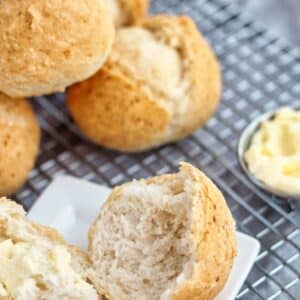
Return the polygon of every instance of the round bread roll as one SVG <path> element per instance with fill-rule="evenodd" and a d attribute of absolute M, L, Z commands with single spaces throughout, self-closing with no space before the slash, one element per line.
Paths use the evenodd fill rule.
<path fill-rule="evenodd" d="M 195 131 L 205 123 L 214 112 L 220 100 L 221 84 L 221 78 L 218 64 L 212 50 L 197 29 L 194 23 L 189 17 L 163 16 L 154 16 L 141 21 L 140 26 L 121 28 L 118 32 L 109 60 L 97 74 L 86 81 L 72 86 L 68 91 L 68 104 L 71 114 L 83 133 L 96 143 L 116 150 L 131 152 L 141 151 L 180 139 Z"/>
<path fill-rule="evenodd" d="M 116 27 L 118 28 L 124 26 L 130 26 L 134 24 L 139 20 L 143 19 L 147 14 L 149 6 L 148 0 L 103 0 L 108 10 L 111 14 L 113 18 Z"/>
<path fill-rule="evenodd" d="M 22 186 L 33 166 L 38 152 L 40 139 L 40 128 L 29 103 L 24 99 L 9 98 L 8 96 L 0 93 L 0 195 L 8 195 L 14 193 Z"/>
<path fill-rule="evenodd" d="M 144 180 L 130 182 L 114 189 L 91 228 L 89 234 L 89 254 L 92 261 L 92 267 L 88 276 L 98 290 L 111 300 L 129 300 L 133 299 L 156 300 L 168 300 L 191 299 L 212 300 L 223 288 L 228 278 L 237 250 L 235 223 L 222 195 L 216 186 L 201 172 L 191 165 L 183 163 L 179 173 L 160 176 Z"/>
<path fill-rule="evenodd" d="M 0 90 L 11 97 L 26 97 L 62 91 L 68 86 L 91 76 L 103 65 L 111 48 L 114 37 L 114 26 L 110 15 L 101 0 L 49 0 L 45 1 L 41 0 L 3 0 L 0 7 Z"/>

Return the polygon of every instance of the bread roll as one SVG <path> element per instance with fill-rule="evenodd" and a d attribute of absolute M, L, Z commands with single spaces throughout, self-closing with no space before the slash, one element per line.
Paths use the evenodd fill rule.
<path fill-rule="evenodd" d="M 102 66 L 108 56 L 114 36 L 114 28 L 111 17 L 104 5 L 102 0 L 45 0 L 3 0 L 0 7 L 0 91 L 14 97 L 24 97 L 64 91 L 67 86 L 91 76 Z"/>
<path fill-rule="evenodd" d="M 135 24 L 139 20 L 143 18 L 147 15 L 149 4 L 148 0 L 103 0 L 106 6 L 113 17 L 114 23 L 117 28 L 124 26 L 129 26 Z"/>
<path fill-rule="evenodd" d="M 67 245 L 61 236 L 53 229 L 39 225 L 30 221 L 25 218 L 25 213 L 22 207 L 11 201 L 4 198 L 0 198 L 0 299 L 5 300 L 32 300 L 45 299 L 49 300 L 62 299 L 94 300 L 98 299 L 98 295 L 92 284 L 87 283 L 86 271 L 89 267 L 90 263 L 86 255 L 76 248 L 72 246 Z"/>
<path fill-rule="evenodd" d="M 213 52 L 197 29 L 193 21 L 187 17 L 165 16 L 156 16 L 145 19 L 137 26 L 119 29 L 109 60 L 97 74 L 88 80 L 71 87 L 68 92 L 68 106 L 75 121 L 86 136 L 97 144 L 120 151 L 133 152 L 142 151 L 183 138 L 201 127 L 211 116 L 215 110 L 220 100 L 221 82 L 219 67 Z"/>
<path fill-rule="evenodd" d="M 201 172 L 191 165 L 183 163 L 179 173 L 155 177 L 146 180 L 134 181 L 115 188 L 91 228 L 89 234 L 89 254 L 92 261 L 93 268 L 90 272 L 89 277 L 96 287 L 111 300 L 130 300 L 134 299 L 153 300 L 169 300 L 190 299 L 213 300 L 222 289 L 228 278 L 236 253 L 237 245 L 234 221 L 222 195 L 215 185 Z"/>
<path fill-rule="evenodd" d="M 11 98 L 5 95 L 0 93 L 0 196 L 7 195 L 14 193 L 22 186 L 33 166 L 38 152 L 40 140 L 40 128 L 29 103 L 24 99 Z"/>

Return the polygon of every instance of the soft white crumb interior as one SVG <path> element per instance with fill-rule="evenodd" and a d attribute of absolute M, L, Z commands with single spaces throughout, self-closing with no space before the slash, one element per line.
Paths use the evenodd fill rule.
<path fill-rule="evenodd" d="M 192 262 L 190 232 L 190 219 L 192 202 L 190 194 L 187 190 L 188 180 L 184 178 L 184 174 L 179 173 L 167 184 L 160 184 L 156 183 L 148 184 L 144 181 L 130 183 L 123 188 L 120 196 L 109 208 L 103 211 L 103 215 L 96 225 L 96 233 L 93 243 L 93 259 L 99 282 L 115 299 L 136 299 L 167 300 L 176 285 L 190 277 L 192 272 Z"/>
<path fill-rule="evenodd" d="M 115 43 L 111 55 L 112 59 L 121 65 L 136 78 L 140 80 L 144 83 L 144 88 L 148 87 L 149 93 L 155 93 L 155 97 L 161 100 L 170 110 L 174 110 L 173 101 L 177 102 L 176 105 L 182 105 L 183 100 L 186 96 L 186 91 L 188 87 L 187 81 L 184 77 L 184 68 L 182 59 L 176 45 L 172 45 L 162 38 L 146 29 L 139 27 L 121 28 L 117 34 Z"/>

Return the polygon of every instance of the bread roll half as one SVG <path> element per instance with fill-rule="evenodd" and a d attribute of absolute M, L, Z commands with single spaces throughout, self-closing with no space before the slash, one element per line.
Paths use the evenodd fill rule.
<path fill-rule="evenodd" d="M 236 253 L 237 246 L 236 242 L 235 223 L 223 197 L 220 191 L 204 174 L 194 167 L 183 162 L 179 173 L 155 177 L 146 180 L 134 181 L 115 188 L 89 231 L 89 253 L 93 266 L 89 277 L 101 293 L 105 294 L 109 300 L 170 300 L 191 299 L 212 300 L 221 291 L 229 275 Z"/>
<path fill-rule="evenodd" d="M 63 91 L 67 86 L 90 77 L 100 68 L 105 61 L 111 48 L 114 37 L 114 28 L 111 16 L 106 9 L 102 0 L 3 0 L 0 7 L 0 90 L 11 97 L 26 97 Z"/>
<path fill-rule="evenodd" d="M 108 10 L 111 14 L 113 18 L 115 25 L 117 28 L 125 26 L 130 26 L 136 23 L 147 15 L 148 10 L 149 6 L 149 0 L 103 0 Z"/>
<path fill-rule="evenodd" d="M 75 121 L 86 136 L 96 143 L 115 150 L 131 152 L 141 151 L 180 139 L 188 135 L 204 125 L 214 112 L 220 100 L 221 84 L 221 78 L 218 63 L 211 49 L 192 20 L 188 17 L 164 16 L 148 17 L 136 26 L 119 29 L 109 60 L 99 72 L 88 80 L 72 86 L 68 91 L 68 106 Z"/>
<path fill-rule="evenodd" d="M 98 294 L 92 285 L 87 282 L 86 270 L 89 268 L 90 264 L 87 256 L 78 249 L 72 246 L 67 245 L 61 236 L 53 229 L 39 225 L 30 221 L 25 218 L 25 213 L 22 207 L 11 201 L 5 198 L 0 198 L 0 300 L 39 300 L 43 299 L 52 300 L 68 300 L 72 299 L 85 300 L 94 300 L 98 299 Z"/>
<path fill-rule="evenodd" d="M 40 127 L 30 105 L 26 99 L 11 98 L 1 93 L 0 94 L 0 196 L 6 196 L 16 192 L 24 183 L 33 167 L 38 153 L 40 141 Z"/>

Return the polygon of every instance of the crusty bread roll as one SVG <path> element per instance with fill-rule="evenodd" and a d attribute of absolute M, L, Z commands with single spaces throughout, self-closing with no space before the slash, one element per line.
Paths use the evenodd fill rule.
<path fill-rule="evenodd" d="M 0 93 L 0 196 L 11 194 L 15 192 L 22 186 L 33 166 L 38 152 L 40 140 L 40 128 L 29 103 L 24 99 L 11 98 L 5 95 Z"/>
<path fill-rule="evenodd" d="M 149 0 L 104 0 L 106 7 L 113 17 L 114 23 L 117 28 L 124 26 L 130 26 L 134 24 L 139 20 L 145 17 L 147 14 L 149 6 Z"/>
<path fill-rule="evenodd" d="M 89 234 L 89 254 L 94 268 L 90 272 L 89 277 L 99 291 L 103 293 L 111 300 L 130 300 L 134 299 L 153 300 L 171 300 L 188 299 L 211 300 L 221 291 L 229 275 L 237 249 L 235 227 L 234 221 L 222 195 L 215 185 L 201 172 L 191 165 L 183 163 L 179 173 L 155 177 L 147 180 L 134 181 L 115 188 L 91 228 Z"/>
<path fill-rule="evenodd" d="M 98 299 L 98 295 L 94 287 L 87 280 L 86 270 L 90 267 L 90 263 L 86 255 L 76 248 L 72 246 L 67 245 L 61 236 L 53 229 L 39 225 L 30 221 L 25 218 L 25 213 L 22 207 L 11 201 L 4 198 L 0 198 L 0 299 L 5 300 L 32 300 L 45 299 L 49 300 L 62 299 L 94 300 Z"/>
<path fill-rule="evenodd" d="M 14 97 L 24 97 L 45 94 L 62 91 L 68 86 L 78 81 L 83 80 L 94 74 L 102 65 L 108 56 L 114 36 L 114 26 L 110 15 L 104 5 L 102 0 L 45 0 L 3 0 L 0 7 L 0 91 Z"/>
<path fill-rule="evenodd" d="M 183 138 L 203 125 L 214 112 L 220 99 L 221 81 L 219 66 L 211 49 L 198 31 L 193 21 L 187 17 L 165 16 L 157 16 L 144 19 L 139 26 L 119 29 L 109 60 L 97 74 L 88 80 L 73 86 L 68 90 L 68 105 L 73 118 L 84 134 L 96 143 L 116 150 L 132 152 L 141 151 Z"/>

